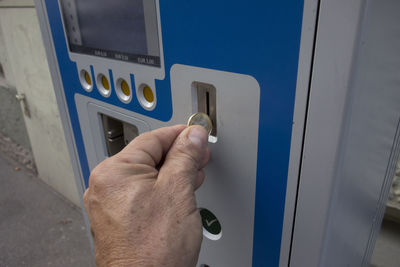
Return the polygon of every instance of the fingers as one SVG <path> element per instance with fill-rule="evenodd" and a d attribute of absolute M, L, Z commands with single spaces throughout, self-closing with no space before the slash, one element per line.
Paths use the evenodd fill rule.
<path fill-rule="evenodd" d="M 143 164 L 148 165 L 154 167 L 158 165 L 162 159 L 165 154 L 166 154 L 177 137 L 186 127 L 185 125 L 175 125 L 177 126 L 166 127 L 154 130 L 150 132 L 145 133 L 141 135 L 136 138 L 130 143 L 119 153 L 115 156 L 128 163 L 139 164 Z"/>
<path fill-rule="evenodd" d="M 182 131 L 176 139 L 166 156 L 164 163 L 160 170 L 157 183 L 162 184 L 179 184 L 184 186 L 189 185 L 195 190 L 200 186 L 204 179 L 204 172 L 199 172 L 207 163 L 210 155 L 208 147 L 208 135 L 204 128 L 200 126 L 191 126 Z"/>

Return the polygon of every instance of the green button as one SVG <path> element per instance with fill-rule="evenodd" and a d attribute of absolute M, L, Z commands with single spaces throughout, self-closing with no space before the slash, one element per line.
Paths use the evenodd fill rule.
<path fill-rule="evenodd" d="M 214 214 L 210 211 L 206 209 L 201 209 L 200 212 L 200 216 L 201 214 L 203 228 L 208 232 L 213 235 L 217 235 L 221 234 L 221 230 L 222 230 L 220 222 L 218 220 Z"/>

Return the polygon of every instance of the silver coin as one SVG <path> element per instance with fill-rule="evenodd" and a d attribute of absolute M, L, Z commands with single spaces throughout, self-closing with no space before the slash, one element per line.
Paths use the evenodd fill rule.
<path fill-rule="evenodd" d="M 189 120 L 188 121 L 187 126 L 195 125 L 199 125 L 205 128 L 209 135 L 211 133 L 212 129 L 212 122 L 208 115 L 204 113 L 200 112 L 199 112 L 190 116 Z"/>

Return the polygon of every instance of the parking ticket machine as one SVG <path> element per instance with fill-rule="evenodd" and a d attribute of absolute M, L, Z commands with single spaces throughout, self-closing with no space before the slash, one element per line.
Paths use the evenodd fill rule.
<path fill-rule="evenodd" d="M 355 0 L 351 9 L 345 1 L 316 1 L 312 0 L 286 1 L 266 1 L 111 0 L 37 0 L 36 5 L 60 111 L 80 193 L 87 187 L 90 172 L 98 163 L 115 154 L 140 134 L 161 127 L 185 123 L 194 112 L 206 112 L 214 125 L 209 140 L 212 158 L 205 170 L 207 179 L 195 195 L 203 217 L 216 218 L 220 226 L 203 225 L 204 236 L 198 266 L 307 266 L 317 266 L 321 260 L 329 217 L 325 212 L 317 213 L 318 208 L 328 210 L 334 193 L 335 173 L 323 175 L 317 171 L 331 170 L 328 163 L 337 164 L 329 149 L 318 151 L 326 143 L 338 148 L 345 125 L 340 123 L 349 88 L 346 82 L 327 82 L 326 86 L 317 86 L 321 76 L 331 72 L 347 81 L 352 72 L 348 67 L 352 64 L 354 42 L 361 26 L 362 1 Z M 332 25 L 333 17 L 339 14 L 349 23 L 345 28 L 341 19 Z M 328 69 L 334 60 L 336 65 L 336 74 Z M 308 169 L 311 173 L 303 180 L 299 179 Z M 341 37 L 343 27 L 348 31 L 345 37 Z M 319 139 L 331 135 L 324 144 Z M 395 130 L 390 127 L 393 141 Z M 305 230 L 312 226 L 315 233 Z M 337 50 L 338 41 L 341 45 L 341 52 Z"/>

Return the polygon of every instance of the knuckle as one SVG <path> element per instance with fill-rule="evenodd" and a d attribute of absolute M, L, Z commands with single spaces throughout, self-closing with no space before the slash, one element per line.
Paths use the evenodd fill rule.
<path fill-rule="evenodd" d="M 96 167 L 91 173 L 89 179 L 90 186 L 98 186 L 100 181 L 99 181 L 101 177 L 102 177 L 100 168 L 98 167 Z"/>
<path fill-rule="evenodd" d="M 141 134 L 137 138 L 133 139 L 132 143 L 134 144 L 139 143 L 147 142 L 149 141 L 153 141 L 155 139 L 155 135 L 154 135 L 153 131 L 148 131 L 150 132 L 145 132 Z"/>
<path fill-rule="evenodd" d="M 133 140 L 134 143 L 136 141 L 137 142 L 150 139 L 152 136 L 151 130 L 150 132 L 146 132 L 142 133 L 139 137 Z"/>
<path fill-rule="evenodd" d="M 83 200 L 85 204 L 88 202 L 88 199 L 89 195 L 88 197 L 89 191 L 90 190 L 86 189 L 83 196 Z"/>
<path fill-rule="evenodd" d="M 91 190 L 87 190 L 84 195 L 84 206 L 90 218 L 96 211 L 97 210 L 99 210 L 99 207 L 102 206 L 104 203 L 103 199 L 105 198 L 99 198 L 96 194 L 91 192 Z"/>
<path fill-rule="evenodd" d="M 102 162 L 94 168 L 90 174 L 89 181 L 89 186 L 91 186 L 95 189 L 101 188 L 105 187 L 108 183 L 107 174 L 108 171 L 110 166 L 109 161 L 113 159 L 111 158 L 108 159 Z"/>
<path fill-rule="evenodd" d="M 89 195 L 88 189 L 86 189 L 83 196 L 83 201 L 86 211 L 90 210 L 89 209 L 89 202 L 88 197 L 89 199 L 88 193 Z"/>
<path fill-rule="evenodd" d="M 83 200 L 85 209 L 88 213 L 89 214 L 90 214 L 91 208 L 92 207 L 94 206 L 92 205 L 91 205 L 93 201 L 93 195 L 92 197 L 91 193 L 89 189 L 87 189 L 84 194 L 83 196 Z"/>

